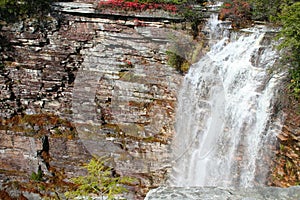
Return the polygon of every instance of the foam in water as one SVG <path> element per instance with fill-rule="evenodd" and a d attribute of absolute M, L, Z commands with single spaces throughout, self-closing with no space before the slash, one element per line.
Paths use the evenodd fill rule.
<path fill-rule="evenodd" d="M 210 29 L 211 51 L 197 63 L 193 65 L 185 78 L 179 95 L 176 124 L 176 133 L 173 143 L 174 170 L 170 175 L 170 182 L 172 186 L 234 186 L 249 187 L 265 184 L 269 163 L 265 163 L 268 158 L 267 151 L 268 145 L 274 142 L 277 129 L 271 124 L 276 87 L 279 81 L 269 73 L 268 69 L 274 65 L 277 55 L 271 44 L 263 45 L 266 32 L 263 27 L 246 30 L 243 34 L 232 34 L 221 28 L 224 23 L 217 20 L 216 16 L 212 16 L 208 22 L 206 29 Z"/>

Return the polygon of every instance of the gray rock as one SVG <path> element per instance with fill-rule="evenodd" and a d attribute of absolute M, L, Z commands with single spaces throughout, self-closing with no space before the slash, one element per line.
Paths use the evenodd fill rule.
<path fill-rule="evenodd" d="M 57 2 L 52 4 L 55 10 L 59 10 L 63 12 L 74 13 L 95 13 L 94 5 L 92 4 L 87 3 L 73 2 Z"/>
<path fill-rule="evenodd" d="M 27 192 L 23 192 L 23 197 L 24 195 L 27 199 L 34 200 L 42 200 L 43 199 L 39 194 Z"/>
<path fill-rule="evenodd" d="M 246 188 L 233 189 L 231 188 L 206 187 L 192 187 L 188 188 L 170 187 L 162 187 L 150 190 L 146 196 L 145 200 L 202 200 L 222 200 L 226 199 L 235 200 L 293 200 L 300 199 L 300 187 L 281 188 L 271 187 Z"/>

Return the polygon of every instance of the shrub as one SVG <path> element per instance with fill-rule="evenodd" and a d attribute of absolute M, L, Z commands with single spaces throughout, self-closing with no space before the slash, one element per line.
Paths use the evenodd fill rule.
<path fill-rule="evenodd" d="M 188 70 L 190 65 L 189 63 L 183 56 L 176 52 L 172 51 L 166 51 L 168 58 L 168 64 L 172 67 L 174 68 L 181 73 L 186 73 Z"/>
<path fill-rule="evenodd" d="M 283 1 L 281 0 L 249 0 L 249 2 L 251 5 L 252 10 L 251 8 L 252 19 L 256 20 L 269 21 L 270 21 L 271 18 L 277 15 L 280 10 L 280 5 L 281 5 Z"/>
<path fill-rule="evenodd" d="M 227 18 L 232 21 L 233 24 L 231 25 L 235 28 L 239 28 L 244 26 L 248 24 L 251 19 L 250 5 L 247 1 L 241 0 L 233 0 L 231 1 L 225 1 L 221 9 L 219 14 L 219 18 L 222 20 L 224 20 Z"/>
<path fill-rule="evenodd" d="M 175 4 L 169 3 L 164 3 L 146 2 L 142 2 L 134 1 L 134 2 L 123 0 L 109 0 L 107 1 L 101 1 L 98 5 L 98 9 L 120 9 L 123 11 L 136 11 L 155 10 L 164 10 L 166 11 L 175 13 L 177 10 L 177 8 Z"/>
<path fill-rule="evenodd" d="M 279 15 L 279 19 L 282 25 L 282 28 L 278 36 L 283 39 L 280 45 L 279 44 L 279 49 L 284 49 L 285 53 L 282 59 L 284 64 L 288 64 L 290 73 L 290 79 L 291 79 L 289 87 L 292 91 L 295 97 L 299 98 L 300 96 L 300 39 L 300 2 L 296 2 L 289 6 L 283 7 L 282 11 Z"/>
<path fill-rule="evenodd" d="M 178 7 L 178 14 L 185 20 L 183 21 L 190 22 L 191 24 L 191 35 L 192 35 L 194 39 L 198 36 L 199 32 L 200 31 L 199 26 L 201 22 L 203 17 L 203 13 L 198 11 L 193 8 L 194 1 L 188 1 L 188 2 L 183 4 Z"/>
<path fill-rule="evenodd" d="M 105 195 L 109 199 L 114 199 L 114 195 L 120 194 L 128 190 L 123 186 L 127 184 L 131 184 L 136 180 L 129 177 L 117 177 L 112 175 L 112 168 L 105 166 L 105 162 L 109 160 L 102 157 L 100 158 L 92 158 L 90 162 L 82 167 L 87 170 L 87 175 L 81 176 L 76 177 L 71 179 L 74 184 L 76 184 L 76 190 L 65 192 L 65 196 L 70 199 L 81 198 L 85 199 L 87 197 L 93 194 L 104 197 Z"/>
<path fill-rule="evenodd" d="M 17 20 L 19 20 L 19 18 L 28 18 L 33 17 L 38 19 L 41 20 L 47 15 L 51 8 L 50 4 L 56 0 L 0 0 L 0 19 L 9 22 L 13 22 Z"/>

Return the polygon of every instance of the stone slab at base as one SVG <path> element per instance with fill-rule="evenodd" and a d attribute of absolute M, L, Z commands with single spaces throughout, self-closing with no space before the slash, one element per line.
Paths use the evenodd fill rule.
<path fill-rule="evenodd" d="M 211 187 L 188 187 L 184 188 L 180 187 L 158 187 L 160 188 L 153 189 L 149 191 L 145 199 L 146 200 L 223 200 L 227 199 L 234 200 L 293 200 L 300 199 L 300 187 L 279 188 L 273 187 L 244 188 L 236 189 L 229 188 Z"/>

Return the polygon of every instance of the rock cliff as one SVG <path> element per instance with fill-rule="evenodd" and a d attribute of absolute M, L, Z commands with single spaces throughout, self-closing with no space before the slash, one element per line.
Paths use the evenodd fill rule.
<path fill-rule="evenodd" d="M 282 105 L 284 106 L 283 109 L 286 114 L 285 117 L 285 121 L 282 130 L 282 132 L 278 134 L 278 144 L 276 152 L 276 156 L 271 173 L 269 180 L 269 185 L 273 186 L 282 187 L 288 187 L 300 184 L 300 133 L 299 129 L 300 125 L 299 114 L 299 100 L 295 100 L 295 99 L 288 96 L 283 97 L 284 100 Z M 286 91 L 286 95 L 290 92 Z"/>
<path fill-rule="evenodd" d="M 0 71 L 0 120 L 0 153 L 1 161 L 0 166 L 2 189 L 7 192 L 13 187 L 12 180 L 23 181 L 22 187 L 24 191 L 35 191 L 32 175 L 42 170 L 44 183 L 43 189 L 37 192 L 47 196 L 53 196 L 59 184 L 64 188 L 69 184 L 68 178 L 85 172 L 80 169 L 81 164 L 88 162 L 92 155 L 111 157 L 109 165 L 119 174 L 136 177 L 139 181 L 130 189 L 135 198 L 142 198 L 149 188 L 161 185 L 164 181 L 171 164 L 169 148 L 174 130 L 173 126 L 176 104 L 176 96 L 183 75 L 166 64 L 166 51 L 170 43 L 174 42 L 173 34 L 189 38 L 188 34 L 173 30 L 179 26 L 178 19 L 161 16 L 151 17 L 96 13 L 93 4 L 71 2 L 69 3 L 56 3 L 53 7 L 53 11 L 42 23 L 37 25 L 35 19 L 29 19 L 13 24 L 3 24 L 1 32 L 4 46 L 0 49 L 4 64 Z M 15 198 L 21 193 L 9 194 Z M 31 183 L 25 184 L 31 178 Z"/>

